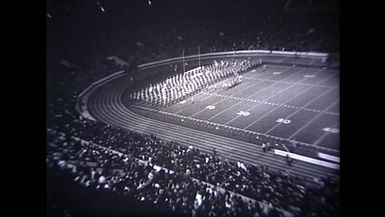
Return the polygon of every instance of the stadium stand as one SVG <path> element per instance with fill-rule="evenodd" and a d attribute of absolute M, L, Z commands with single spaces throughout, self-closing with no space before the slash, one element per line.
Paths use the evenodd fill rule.
<path fill-rule="evenodd" d="M 339 182 L 323 178 L 315 178 L 314 183 L 310 183 L 285 171 L 276 171 L 264 166 L 247 165 L 240 162 L 234 162 L 173 142 L 161 141 L 153 135 L 142 135 L 85 119 L 75 110 L 76 96 L 92 82 L 120 70 L 116 65 L 104 63 L 107 56 L 118 56 L 130 66 L 179 56 L 197 54 L 199 48 L 201 53 L 226 51 L 263 49 L 270 50 L 319 51 L 338 53 L 338 40 L 320 27 L 309 24 L 314 22 L 297 22 L 303 18 L 296 15 L 277 15 L 275 16 L 262 16 L 247 26 L 235 25 L 222 21 L 216 23 L 170 24 L 154 24 L 135 27 L 135 31 L 122 25 L 107 27 L 102 23 L 96 27 L 104 31 L 96 34 L 92 27 L 81 29 L 81 22 L 65 29 L 74 33 L 57 41 L 49 38 L 49 50 L 48 72 L 47 137 L 47 164 L 51 171 L 92 191 L 100 191 L 120 195 L 138 201 L 144 201 L 162 212 L 175 212 L 183 216 L 303 216 L 338 216 L 339 208 Z M 139 90 L 132 95 L 133 99 L 145 101 L 156 104 L 165 104 L 159 91 L 165 88 L 169 95 L 174 94 L 169 103 L 176 102 L 217 80 L 232 75 L 258 63 L 252 62 L 229 62 L 197 69 L 190 77 L 194 76 L 196 72 L 205 74 L 208 70 L 215 70 L 228 64 L 226 74 L 221 75 L 208 73 L 205 79 L 196 79 L 196 86 L 184 87 L 184 75 L 174 75 L 167 80 Z M 81 66 L 74 68 L 65 68 L 59 65 L 61 59 L 76 63 Z M 54 22 L 49 22 L 49 30 L 62 34 L 57 30 Z M 64 210 L 64 216 L 68 212 L 75 216 L 74 210 Z M 61 53 L 60 57 L 56 54 L 58 49 Z"/>
<path fill-rule="evenodd" d="M 317 184 L 307 182 L 299 177 L 295 177 L 284 171 L 271 170 L 266 166 L 259 167 L 246 165 L 241 162 L 232 162 L 210 154 L 172 142 L 165 142 L 158 139 L 153 135 L 148 136 L 122 130 L 118 128 L 94 122 L 81 118 L 73 108 L 74 99 L 68 99 L 58 98 L 55 106 L 50 103 L 49 108 L 64 108 L 64 112 L 55 111 L 55 120 L 51 120 L 48 132 L 49 140 L 47 161 L 49 166 L 60 168 L 65 173 L 72 174 L 73 180 L 89 188 L 102 189 L 135 198 L 140 201 L 150 201 L 163 211 L 174 211 L 193 216 L 220 216 L 225 213 L 225 216 L 253 216 L 256 212 L 258 216 L 270 216 L 301 215 L 332 216 L 338 209 L 338 204 L 333 203 L 338 197 L 338 182 L 326 179 L 316 179 Z M 237 193 L 258 202 L 245 203 L 241 196 L 234 196 L 229 191 Z"/>

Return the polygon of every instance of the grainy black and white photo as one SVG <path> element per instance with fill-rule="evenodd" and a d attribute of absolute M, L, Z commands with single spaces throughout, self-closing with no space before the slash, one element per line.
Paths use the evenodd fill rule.
<path fill-rule="evenodd" d="M 49 217 L 179 216 L 184 217 L 331 217 L 340 216 L 340 80 L 339 0 L 70 0 L 47 0 L 47 143 L 46 150 L 47 186 L 47 213 Z"/>

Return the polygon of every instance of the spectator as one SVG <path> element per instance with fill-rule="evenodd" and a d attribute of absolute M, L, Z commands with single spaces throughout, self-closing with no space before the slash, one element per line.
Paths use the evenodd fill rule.
<path fill-rule="evenodd" d="M 266 144 L 264 143 L 262 143 L 262 148 L 263 152 L 266 152 Z"/>

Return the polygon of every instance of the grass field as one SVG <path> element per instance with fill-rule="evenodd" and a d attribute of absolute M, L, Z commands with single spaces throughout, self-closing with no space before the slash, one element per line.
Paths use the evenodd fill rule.
<path fill-rule="evenodd" d="M 166 115 L 209 124 L 216 124 L 234 129 L 255 132 L 281 138 L 285 140 L 302 142 L 314 147 L 321 147 L 333 150 L 338 154 L 339 150 L 339 71 L 325 68 L 268 64 L 265 69 L 261 67 L 249 71 L 243 75 L 243 83 L 227 90 L 222 90 L 222 84 L 218 83 L 216 89 L 212 86 L 201 92 L 180 102 L 167 107 L 155 109 Z M 142 104 L 135 107 L 149 110 L 154 109 Z"/>

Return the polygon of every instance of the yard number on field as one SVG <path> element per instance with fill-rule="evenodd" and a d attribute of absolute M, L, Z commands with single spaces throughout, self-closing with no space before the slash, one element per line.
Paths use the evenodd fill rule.
<path fill-rule="evenodd" d="M 291 123 L 291 120 L 287 119 L 280 118 L 275 121 L 279 123 L 287 124 Z"/>
<path fill-rule="evenodd" d="M 308 75 L 304 75 L 305 78 L 314 78 L 316 76 L 314 75 L 310 74 Z"/>
<path fill-rule="evenodd" d="M 243 116 L 249 116 L 250 114 L 250 112 L 247 112 L 241 111 L 237 113 L 238 115 Z"/>
<path fill-rule="evenodd" d="M 325 127 L 327 128 L 323 128 L 324 131 L 334 133 L 339 133 L 339 129 L 335 128 Z"/>
<path fill-rule="evenodd" d="M 205 108 L 210 110 L 215 109 L 215 106 L 214 105 L 210 105 Z"/>

